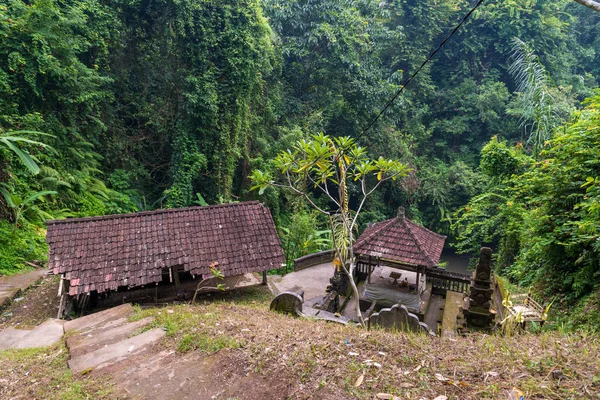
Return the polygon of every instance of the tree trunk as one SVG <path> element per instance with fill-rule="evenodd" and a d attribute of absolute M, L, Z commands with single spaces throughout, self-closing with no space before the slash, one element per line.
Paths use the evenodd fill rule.
<path fill-rule="evenodd" d="M 349 271 L 345 271 L 349 277 L 350 283 L 352 289 L 354 300 L 354 304 L 357 315 L 360 325 L 364 327 L 364 320 L 360 308 L 360 302 L 358 290 L 353 278 L 353 273 L 355 269 L 355 262 L 352 260 Z"/>
<path fill-rule="evenodd" d="M 598 12 L 600 12 L 600 2 L 598 2 L 591 0 L 574 0 L 578 3 L 594 10 Z"/>

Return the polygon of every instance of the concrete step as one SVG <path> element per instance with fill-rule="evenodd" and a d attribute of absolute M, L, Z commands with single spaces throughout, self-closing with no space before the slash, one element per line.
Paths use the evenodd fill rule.
<path fill-rule="evenodd" d="M 442 338 L 453 338 L 457 336 L 457 317 L 459 313 L 460 308 L 463 303 L 464 294 L 452 291 L 448 291 L 446 295 L 446 300 L 445 304 L 443 317 L 442 322 Z"/>
<path fill-rule="evenodd" d="M 117 326 L 123 324 L 129 316 L 131 316 L 134 312 L 132 305 L 128 303 L 122 305 L 76 319 L 65 323 L 64 326 L 65 332 L 75 331 L 84 332 L 95 328 L 99 326 L 106 326 L 110 322 Z"/>
<path fill-rule="evenodd" d="M 154 318 L 149 317 L 129 323 L 123 318 L 111 321 L 106 324 L 101 326 L 97 329 L 90 330 L 78 335 L 67 337 L 67 345 L 72 358 L 91 352 L 123 340 L 135 334 L 135 332 L 141 329 L 152 322 Z M 117 322 L 123 322 L 122 324 L 116 325 Z"/>
<path fill-rule="evenodd" d="M 64 332 L 63 327 L 64 321 L 56 319 L 49 319 L 32 330 L 21 330 L 10 327 L 0 332 L 0 350 L 13 349 L 33 348 L 50 346 L 60 341 Z"/>
<path fill-rule="evenodd" d="M 148 349 L 157 341 L 164 337 L 165 331 L 161 328 L 157 328 L 145 332 L 141 334 L 100 348 L 94 351 L 71 358 L 68 363 L 73 372 L 78 373 L 91 369 L 97 370 L 120 362 L 133 355 L 139 354 Z"/>

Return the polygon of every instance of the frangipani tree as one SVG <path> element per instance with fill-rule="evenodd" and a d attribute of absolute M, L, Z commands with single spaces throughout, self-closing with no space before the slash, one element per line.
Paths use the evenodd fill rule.
<path fill-rule="evenodd" d="M 332 233 L 334 251 L 343 272 L 347 275 L 352 290 L 357 315 L 362 325 L 363 321 L 359 306 L 359 294 L 353 278 L 356 267 L 356 262 L 353 250 L 354 234 L 357 229 L 357 219 L 365 204 L 366 199 L 380 187 L 383 182 L 397 179 L 406 175 L 410 169 L 407 165 L 401 162 L 380 157 L 376 159 L 370 159 L 365 148 L 357 145 L 351 137 L 331 137 L 323 134 L 314 135 L 308 140 L 300 140 L 292 148 L 279 154 L 274 161 L 277 176 L 258 170 L 252 171 L 251 178 L 254 184 L 252 190 L 258 189 L 260 195 L 269 186 L 285 189 L 303 197 L 314 209 L 328 216 Z M 351 181 L 356 182 L 360 189 L 356 210 L 351 210 L 348 186 Z M 317 194 L 326 198 L 327 207 L 315 199 Z"/>

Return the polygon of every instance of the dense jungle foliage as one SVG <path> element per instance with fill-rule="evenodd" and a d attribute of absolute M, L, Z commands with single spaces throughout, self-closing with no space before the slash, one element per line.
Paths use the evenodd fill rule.
<path fill-rule="evenodd" d="M 371 154 L 409 163 L 413 170 L 400 182 L 388 182 L 368 201 L 359 226 L 393 216 L 398 206 L 404 206 L 411 218 L 449 237 L 448 245 L 473 254 L 482 244 L 494 247 L 499 272 L 550 297 L 558 294 L 563 304 L 598 309 L 600 279 L 600 92 L 600 13 L 568 0 L 487 0 L 368 131 L 364 130 L 407 78 L 474 4 L 463 0 L 346 0 L 325 2 L 313 0 L 152 0 L 3 0 L 0 9 L 0 274 L 11 273 L 45 259 L 44 219 L 96 215 L 260 198 L 272 209 L 289 260 L 329 245 L 325 223 L 294 196 L 268 189 L 261 195 L 249 191 L 251 170 L 273 170 L 273 157 L 301 138 L 320 132 L 333 136 L 351 136 Z"/>

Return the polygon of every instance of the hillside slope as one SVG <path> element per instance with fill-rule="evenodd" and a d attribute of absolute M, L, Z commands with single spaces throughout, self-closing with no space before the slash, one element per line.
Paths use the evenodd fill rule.
<path fill-rule="evenodd" d="M 0 372 L 0 394 L 4 398 L 63 397 L 67 389 L 71 398 L 96 397 L 152 397 L 158 388 L 174 397 L 183 398 L 185 391 L 182 381 L 214 398 L 372 399 L 381 393 L 389 393 L 403 399 L 433 399 L 440 395 L 452 399 L 486 399 L 507 398 L 507 393 L 515 386 L 526 392 L 526 399 L 596 399 L 600 390 L 600 338 L 583 335 L 565 335 L 555 332 L 538 335 L 528 334 L 513 337 L 479 334 L 453 340 L 444 340 L 419 335 L 373 331 L 275 314 L 268 310 L 270 295 L 265 288 L 253 288 L 204 299 L 201 306 L 171 305 L 164 308 L 138 309 L 134 318 L 156 316 L 153 327 L 164 327 L 168 338 L 154 351 L 174 350 L 160 362 L 157 373 L 124 379 L 123 372 L 132 365 L 125 364 L 116 369 L 94 371 L 73 378 L 66 366 L 66 349 L 62 346 L 45 350 L 0 352 L 0 363 L 5 366 Z M 138 367 L 146 368 L 140 359 Z"/>

